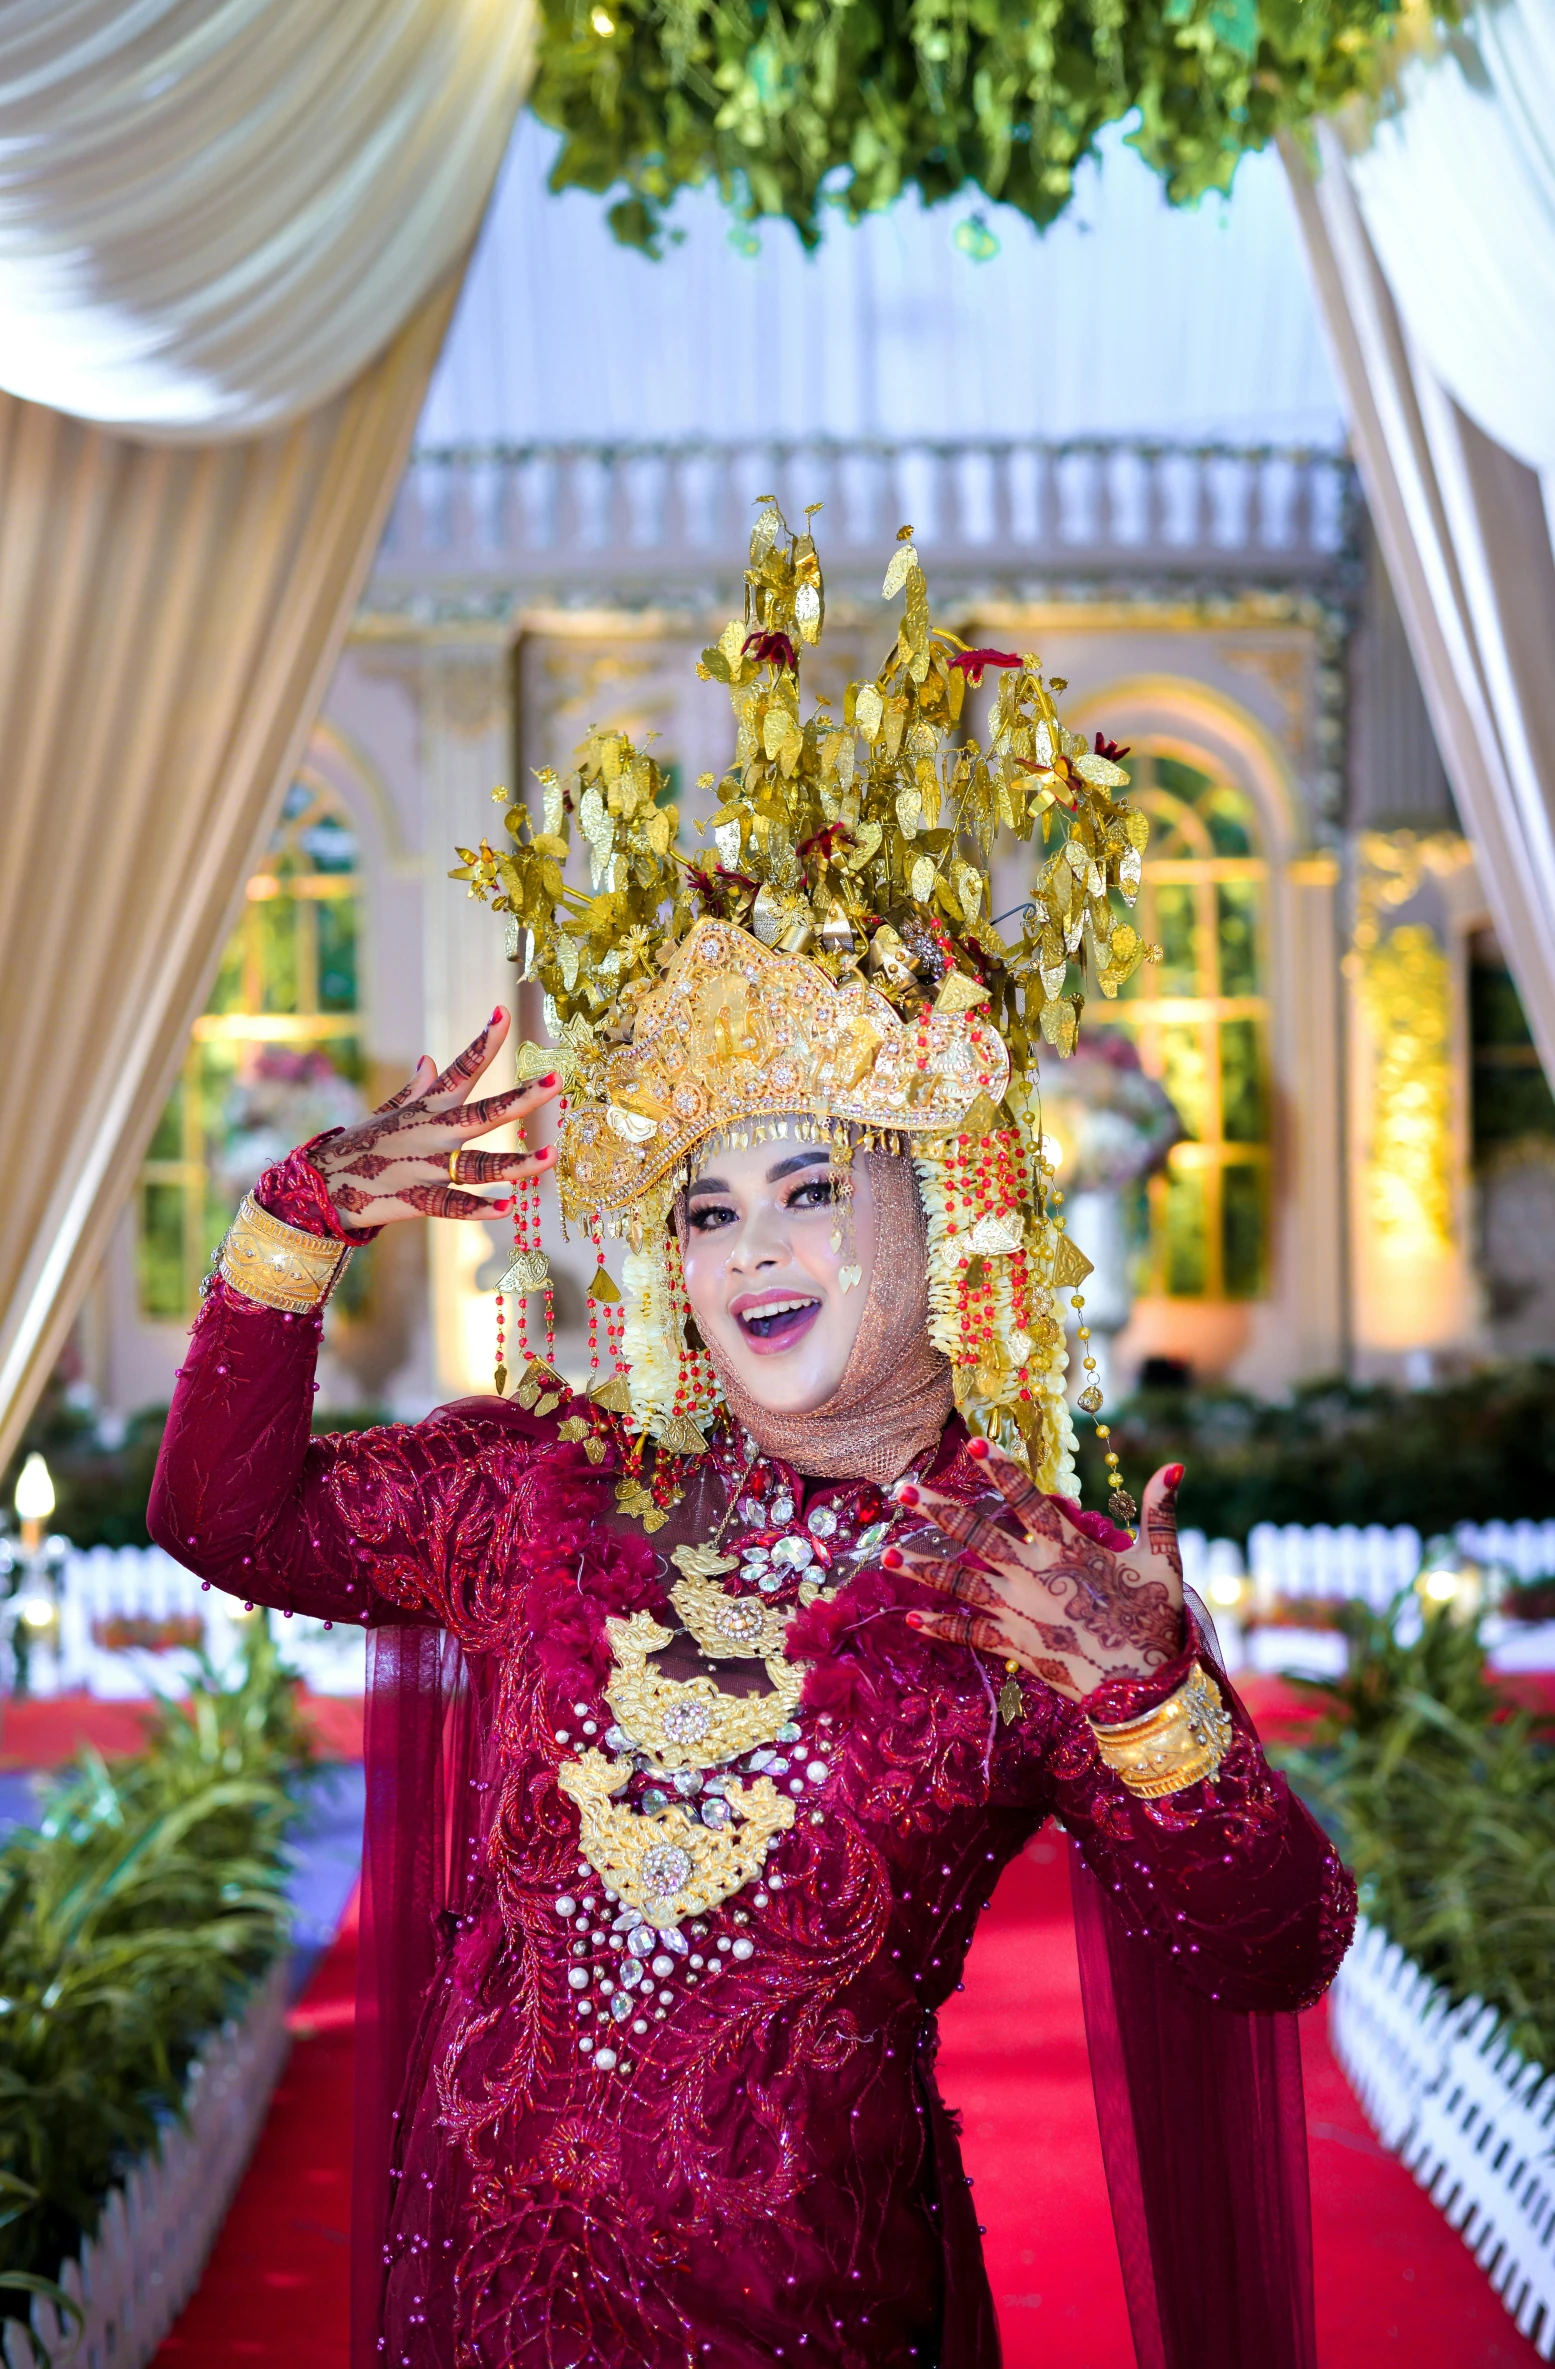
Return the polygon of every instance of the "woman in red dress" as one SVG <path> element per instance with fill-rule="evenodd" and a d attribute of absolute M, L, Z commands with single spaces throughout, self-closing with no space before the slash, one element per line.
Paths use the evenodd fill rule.
<path fill-rule="evenodd" d="M 1062 730 L 1035 662 L 933 641 L 909 544 L 907 625 L 875 684 L 850 687 L 843 724 L 798 725 L 795 643 L 820 631 L 814 547 L 765 513 L 753 544 L 749 613 L 704 658 L 735 698 L 741 763 L 722 786 L 717 859 L 679 865 L 654 763 L 617 736 L 593 734 L 535 830 L 515 814 L 513 852 L 471 851 L 467 873 L 514 911 L 527 970 L 549 994 L 557 1071 L 527 1049 L 519 1089 L 471 1101 L 507 1037 L 500 1010 L 462 1058 L 264 1175 L 225 1242 L 180 1379 L 152 1502 L 152 1532 L 169 1553 L 245 1600 L 367 1626 L 373 1639 L 358 2193 L 358 2362 L 439 2369 L 994 2369 L 999 2347 L 956 2131 L 934 2084 L 935 2025 L 1000 1871 L 1049 1817 L 1072 1838 L 1098 2100 L 1140 2361 L 1198 2369 L 1303 2369 L 1312 2356 L 1299 2086 L 1287 2012 L 1319 1997 L 1348 1943 L 1354 1890 L 1323 1836 L 1268 1765 L 1183 1594 L 1168 1469 L 1113 1521 L 1077 1509 L 1055 1294 L 1086 1271 L 1064 1238 L 1034 1110 L 1034 1037 L 1073 1041 L 1064 967 L 1082 938 L 1104 982 L 1137 952 L 1110 899 L 1138 885 L 1137 847 L 1117 765 Z M 479 1184 L 525 1196 L 554 1167 L 571 1219 L 626 1238 L 624 1362 L 576 1393 L 546 1364 L 416 1425 L 314 1439 L 310 1419 L 323 1304 L 352 1243 L 399 1219 L 489 1217 Z M 1017 949 L 975 918 L 987 885 L 959 848 L 1048 814 L 1061 833 Z M 554 1152 L 482 1153 L 470 1139 L 538 1112 L 566 1083 L 570 1101 Z M 1006 665 L 988 754 L 953 734 L 970 677 Z M 589 838 L 594 896 L 562 888 L 569 811 Z M 958 841 L 930 811 L 961 786 Z"/>

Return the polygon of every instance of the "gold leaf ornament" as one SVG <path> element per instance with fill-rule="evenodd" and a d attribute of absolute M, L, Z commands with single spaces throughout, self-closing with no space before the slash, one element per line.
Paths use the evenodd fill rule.
<path fill-rule="evenodd" d="M 717 1574 L 687 1569 L 689 1557 L 709 1558 L 709 1549 L 681 1548 L 672 1557 L 685 1574 L 671 1591 L 672 1600 L 685 1627 L 707 1655 L 715 1659 L 771 1660 L 783 1657 L 787 1632 L 796 1607 L 774 1607 L 758 1595 L 730 1596 L 717 1583 Z M 819 1582 L 807 1579 L 798 1588 L 799 1607 L 806 1607 L 822 1593 Z M 735 1567 L 731 1558 L 712 1558 L 725 1570 Z"/>
<path fill-rule="evenodd" d="M 1093 1264 L 1077 1244 L 1072 1241 L 1066 1233 L 1055 1233 L 1052 1257 L 1051 1279 L 1055 1290 L 1075 1289 L 1093 1272 Z"/>
<path fill-rule="evenodd" d="M 628 1144 L 642 1144 L 652 1139 L 658 1132 L 658 1122 L 642 1112 L 629 1109 L 613 1101 L 606 1107 L 605 1122 L 612 1133 Z"/>
<path fill-rule="evenodd" d="M 882 588 L 882 598 L 892 599 L 907 582 L 911 571 L 922 571 L 919 557 L 912 541 L 898 545 L 888 565 Z"/>
<path fill-rule="evenodd" d="M 530 1249 L 518 1252 L 496 1286 L 496 1290 L 505 1295 L 526 1296 L 544 1290 L 550 1276 L 549 1262 L 542 1252 Z"/>
<path fill-rule="evenodd" d="M 879 737 L 884 714 L 883 696 L 877 684 L 867 682 L 858 693 L 855 708 L 855 720 L 860 731 L 872 745 Z"/>
<path fill-rule="evenodd" d="M 701 1676 L 682 1681 L 660 1677 L 649 1665 L 649 1659 L 671 1643 L 673 1632 L 660 1626 L 649 1612 L 638 1612 L 628 1620 L 606 1619 L 615 1666 L 604 1696 L 625 1734 L 669 1773 L 718 1766 L 776 1740 L 778 1729 L 791 1721 L 804 1688 L 804 1667 L 775 1656 L 763 1663 L 772 1691 L 753 1695 L 727 1695 L 712 1679 Z"/>
<path fill-rule="evenodd" d="M 644 1817 L 612 1797 L 624 1790 L 633 1772 L 629 1760 L 609 1761 L 593 1749 L 558 1769 L 557 1786 L 579 1809 L 581 1853 L 602 1883 L 662 1932 L 676 1929 L 683 1918 L 705 1915 L 756 1877 L 774 1840 L 794 1824 L 795 1805 L 766 1778 L 725 1791 L 729 1820 L 714 1830 L 675 1802 L 653 1817 Z"/>
<path fill-rule="evenodd" d="M 762 738 L 765 754 L 770 760 L 779 757 L 791 742 L 801 739 L 800 728 L 794 715 L 785 705 L 768 707 L 763 723 Z"/>
<path fill-rule="evenodd" d="M 988 1000 L 988 989 L 957 969 L 946 973 L 934 1000 L 934 1009 L 941 1014 L 954 1015 L 972 1010 Z"/>
<path fill-rule="evenodd" d="M 687 1579 L 703 1582 L 738 1569 L 738 1557 L 721 1552 L 713 1547 L 695 1544 L 684 1544 L 672 1550 L 671 1560 Z"/>
<path fill-rule="evenodd" d="M 902 632 L 904 642 L 910 653 L 910 672 L 914 680 L 921 683 L 927 675 L 930 653 L 930 612 L 926 580 L 920 568 L 914 567 L 908 574 L 906 582 L 906 608 Z"/>

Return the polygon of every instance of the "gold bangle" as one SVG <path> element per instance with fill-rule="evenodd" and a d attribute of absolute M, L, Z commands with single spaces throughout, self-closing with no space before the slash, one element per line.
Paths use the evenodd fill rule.
<path fill-rule="evenodd" d="M 1162 1798 L 1201 1781 L 1213 1780 L 1233 1737 L 1233 1724 L 1215 1680 L 1197 1663 L 1184 1685 L 1159 1706 L 1133 1720 L 1108 1726 L 1090 1722 L 1102 1759 L 1134 1794 L 1147 1799 Z"/>
<path fill-rule="evenodd" d="M 461 1183 L 458 1168 L 458 1163 L 462 1146 L 449 1151 L 447 1164 L 450 1183 L 457 1188 Z"/>
<path fill-rule="evenodd" d="M 350 1257 L 353 1246 L 287 1225 L 263 1209 L 251 1194 L 246 1196 L 220 1248 L 218 1270 L 232 1288 L 259 1304 L 299 1315 L 314 1312 L 326 1303 Z"/>

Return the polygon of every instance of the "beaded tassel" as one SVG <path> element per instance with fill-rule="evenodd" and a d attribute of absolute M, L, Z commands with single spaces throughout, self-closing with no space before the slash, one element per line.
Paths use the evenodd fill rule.
<path fill-rule="evenodd" d="M 1096 1435 L 1104 1444 L 1104 1459 L 1109 1496 L 1108 1507 L 1110 1516 L 1120 1527 L 1131 1528 L 1137 1519 L 1138 1509 L 1135 1501 L 1123 1483 L 1119 1456 L 1111 1444 L 1111 1428 L 1098 1420 L 1095 1424 Z M 1071 1305 L 1081 1320 L 1077 1328 L 1077 1337 L 1082 1349 L 1082 1370 L 1091 1377 L 1079 1394 L 1076 1404 L 1094 1418 L 1098 1417 L 1104 1403 L 1103 1394 L 1096 1379 L 1098 1363 L 1090 1348 L 1091 1331 L 1084 1321 L 1085 1300 L 1083 1294 L 1076 1292 L 1071 1295 Z M 1064 1195 L 1055 1192 L 1051 1197 L 1055 1206 L 1061 1204 Z M 1060 1217 L 1054 1221 L 1061 1230 L 1065 1221 Z"/>
<path fill-rule="evenodd" d="M 528 1199 L 529 1187 L 526 1181 L 520 1188 L 515 1200 L 513 1245 L 515 1260 L 529 1249 Z M 527 1332 L 527 1296 L 521 1293 L 517 1297 L 516 1305 L 515 1328 L 518 1351 L 527 1367 L 531 1354 Z"/>

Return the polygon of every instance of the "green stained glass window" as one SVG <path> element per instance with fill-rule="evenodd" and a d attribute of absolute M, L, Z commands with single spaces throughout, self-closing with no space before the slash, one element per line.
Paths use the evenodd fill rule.
<path fill-rule="evenodd" d="M 1193 1299 L 1255 1299 L 1268 1289 L 1270 1106 L 1265 981 L 1268 879 L 1254 804 L 1246 792 L 1179 757 L 1137 749 L 1128 761 L 1132 801 L 1150 816 L 1152 833 L 1136 915 L 1141 935 L 1162 945 L 1163 961 L 1143 967 L 1112 1010 L 1133 1032 L 1144 1067 L 1161 1081 L 1177 1108 L 1187 1134 L 1149 1185 L 1138 1284 L 1152 1294 Z"/>
<path fill-rule="evenodd" d="M 263 865 L 249 882 L 243 916 L 224 952 L 206 1012 L 196 1023 L 180 1077 L 159 1123 L 140 1177 L 138 1269 L 141 1311 L 152 1318 L 181 1319 L 192 1313 L 209 1259 L 242 1194 L 265 1165 L 329 1125 L 349 1123 L 365 1106 L 359 1027 L 358 947 L 361 888 L 357 842 L 347 818 L 324 788 L 302 780 L 290 789 Z M 370 1288 L 370 1253 L 358 1253 L 348 1273 L 353 1304 Z"/>

